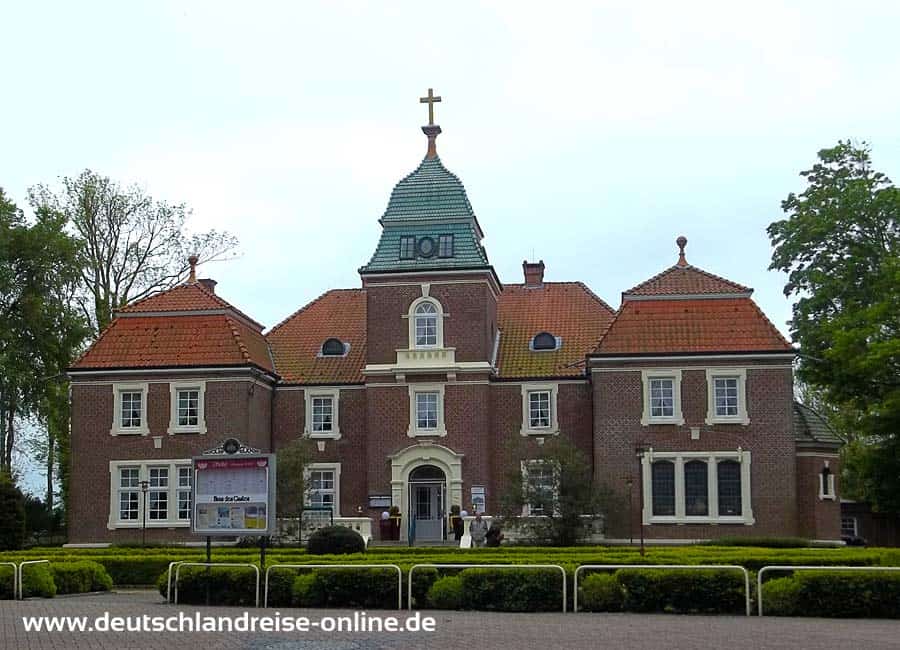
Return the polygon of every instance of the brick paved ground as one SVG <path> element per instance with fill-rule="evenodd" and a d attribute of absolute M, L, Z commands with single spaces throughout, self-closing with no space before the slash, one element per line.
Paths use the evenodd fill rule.
<path fill-rule="evenodd" d="M 165 615 L 200 612 L 204 615 L 237 615 L 243 611 L 236 608 L 176 607 L 164 604 L 155 592 L 144 591 L 19 602 L 0 601 L 0 648 L 29 649 L 134 649 L 153 648 L 165 650 L 212 648 L 275 650 L 315 648 L 346 650 L 386 648 L 663 648 L 836 648 L 897 648 L 900 644 L 900 621 L 756 618 L 730 617 L 684 617 L 660 615 L 540 614 L 497 614 L 466 612 L 428 612 L 438 621 L 436 633 L 326 633 L 319 631 L 305 633 L 220 634 L 202 633 L 100 633 L 24 632 L 21 616 L 50 615 L 98 616 L 107 611 L 116 616 Z M 346 614 L 337 610 L 279 610 L 284 614 L 318 617 Z"/>

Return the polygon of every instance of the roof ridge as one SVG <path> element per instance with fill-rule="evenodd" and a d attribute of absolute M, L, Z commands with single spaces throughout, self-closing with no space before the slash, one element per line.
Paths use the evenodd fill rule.
<path fill-rule="evenodd" d="M 752 298 L 748 297 L 743 299 L 745 299 L 749 301 L 756 311 L 762 318 L 764 322 L 776 336 L 784 342 L 787 348 L 793 349 L 791 342 L 786 339 L 786 338 L 756 303 Z"/>
<path fill-rule="evenodd" d="M 206 288 L 200 281 L 192 283 L 183 282 L 168 288 L 157 291 L 145 297 L 126 305 L 119 310 L 126 313 L 142 313 L 133 309 L 147 301 L 178 290 L 187 289 L 193 289 L 198 291 L 204 296 L 211 299 L 219 308 L 233 311 L 236 315 L 262 330 L 264 326 L 253 318 L 214 292 Z M 194 311 L 192 308 L 185 311 Z"/>
<path fill-rule="evenodd" d="M 225 319 L 231 331 L 240 353 L 244 361 L 252 362 L 252 359 L 248 349 L 242 338 L 237 326 L 237 323 L 230 317 L 226 315 Z"/>
<path fill-rule="evenodd" d="M 339 288 L 335 289 L 328 289 L 309 302 L 299 308 L 287 316 L 274 326 L 262 336 L 268 341 L 267 337 L 286 324 L 300 314 L 310 308 L 331 293 L 346 292 L 365 292 L 365 288 Z"/>
<path fill-rule="evenodd" d="M 590 289 L 584 282 L 580 281 L 576 281 L 572 283 L 580 287 L 586 293 L 612 314 L 616 313 L 615 312 L 608 303 L 601 298 Z"/>
<path fill-rule="evenodd" d="M 70 365 L 70 367 L 74 367 L 84 359 L 91 351 L 96 346 L 97 346 L 104 337 L 118 321 L 118 317 L 114 317 L 106 327 L 99 333 L 97 338 L 82 352 L 74 359 Z"/>
<path fill-rule="evenodd" d="M 655 275 L 634 286 L 627 290 L 622 292 L 623 297 L 634 294 L 643 287 L 647 286 L 660 279 L 664 276 L 675 271 L 693 271 L 712 279 L 722 282 L 742 292 L 748 292 L 752 293 L 753 289 L 722 276 L 717 275 L 699 267 L 691 264 L 684 266 L 680 266 L 675 264 L 664 269 Z M 667 294 L 658 294 L 662 296 Z"/>
<path fill-rule="evenodd" d="M 603 341 L 606 337 L 619 317 L 622 312 L 623 306 L 620 306 L 619 310 L 614 311 L 612 317 L 607 325 L 601 333 L 598 339 L 596 344 L 591 352 L 598 352 L 601 345 Z"/>

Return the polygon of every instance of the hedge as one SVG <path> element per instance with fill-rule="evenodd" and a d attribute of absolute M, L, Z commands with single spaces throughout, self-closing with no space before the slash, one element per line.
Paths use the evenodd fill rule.
<path fill-rule="evenodd" d="M 735 570 L 673 570 L 655 569 L 649 570 L 619 569 L 614 576 L 622 587 L 623 593 L 622 608 L 627 611 L 639 612 L 694 613 L 744 613 L 746 605 L 744 574 Z"/>
<path fill-rule="evenodd" d="M 615 612 L 621 610 L 624 602 L 624 589 L 614 574 L 597 573 L 588 575 L 580 585 L 579 601 L 581 610 L 591 612 Z"/>
<path fill-rule="evenodd" d="M 458 576 L 444 576 L 433 583 L 427 593 L 427 601 L 430 606 L 437 609 L 444 609 L 455 610 L 462 609 L 465 598 L 465 591 L 462 579 Z"/>
<path fill-rule="evenodd" d="M 206 604 L 207 586 L 210 596 L 210 604 L 248 607 L 256 604 L 256 572 L 249 567 L 185 567 L 179 571 L 177 584 L 179 603 L 190 604 Z M 163 597 L 167 599 L 168 573 L 164 571 L 159 577 L 157 583 L 158 590 Z M 173 576 L 173 591 L 175 588 L 175 581 Z"/>
<path fill-rule="evenodd" d="M 57 588 L 54 582 L 53 575 L 49 565 L 45 564 L 37 564 L 24 567 L 22 572 L 23 590 L 24 597 L 36 597 L 51 598 L 55 596 L 57 592 Z"/>
<path fill-rule="evenodd" d="M 96 562 L 90 561 L 82 561 L 67 563 L 57 563 L 51 564 L 51 570 L 58 594 L 68 594 L 105 591 L 112 589 L 113 581 L 103 566 Z"/>
<path fill-rule="evenodd" d="M 553 569 L 542 569 L 532 568 L 512 569 L 470 568 L 464 570 L 459 574 L 462 584 L 465 608 L 483 611 L 507 611 L 514 612 L 537 611 L 559 611 L 562 606 L 562 583 L 563 577 L 560 572 Z"/>
<path fill-rule="evenodd" d="M 877 572 L 843 573 L 811 571 L 798 571 L 791 577 L 773 579 L 763 584 L 763 595 L 764 613 L 774 615 L 855 618 L 900 618 L 900 572 Z"/>

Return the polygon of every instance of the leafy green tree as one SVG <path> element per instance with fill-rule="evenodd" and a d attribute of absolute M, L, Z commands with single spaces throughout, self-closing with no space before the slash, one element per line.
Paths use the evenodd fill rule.
<path fill-rule="evenodd" d="M 21 549 L 24 545 L 26 529 L 25 518 L 25 497 L 15 484 L 8 472 L 0 471 L 0 551 Z"/>
<path fill-rule="evenodd" d="M 513 441 L 504 456 L 515 460 L 507 469 L 500 499 L 501 512 L 504 522 L 523 528 L 528 536 L 534 541 L 555 546 L 571 546 L 584 539 L 590 532 L 595 520 L 607 518 L 611 513 L 613 502 L 608 491 L 593 482 L 590 460 L 582 451 L 562 436 L 555 436 L 548 440 L 534 452 L 525 452 L 525 441 Z M 519 458 L 529 458 L 524 472 Z M 532 516 L 522 517 L 525 512 Z"/>
<path fill-rule="evenodd" d="M 306 469 L 313 458 L 313 449 L 312 442 L 307 438 L 297 438 L 289 444 L 280 448 L 277 453 L 276 506 L 276 512 L 279 517 L 299 516 L 303 507 L 308 489 L 306 478 Z"/>
<path fill-rule="evenodd" d="M 70 230 L 81 244 L 80 303 L 85 317 L 101 332 L 109 323 L 115 311 L 130 302 L 176 285 L 187 276 L 189 255 L 197 254 L 202 262 L 224 259 L 234 251 L 237 241 L 231 234 L 212 230 L 192 235 L 186 232 L 185 223 L 189 213 L 184 204 L 172 204 L 154 199 L 137 186 L 123 187 L 109 178 L 86 169 L 76 178 L 63 177 L 61 190 L 55 192 L 45 185 L 38 185 L 30 189 L 30 202 L 35 212 L 42 210 L 63 214 Z"/>
<path fill-rule="evenodd" d="M 785 295 L 796 298 L 791 325 L 793 340 L 801 345 L 798 378 L 816 390 L 838 415 L 838 423 L 851 443 L 846 448 L 847 486 L 879 510 L 900 512 L 900 291 L 900 192 L 888 177 L 872 168 L 869 145 L 841 141 L 835 147 L 819 151 L 819 161 L 809 170 L 800 173 L 808 185 L 801 194 L 791 193 L 781 205 L 787 217 L 770 225 L 768 231 L 774 250 L 770 268 L 788 273 Z"/>

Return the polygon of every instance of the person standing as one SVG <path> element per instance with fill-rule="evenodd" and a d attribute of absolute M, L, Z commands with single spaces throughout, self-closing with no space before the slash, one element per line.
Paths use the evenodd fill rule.
<path fill-rule="evenodd" d="M 473 547 L 479 548 L 484 546 L 488 527 L 480 512 L 476 512 L 475 519 L 471 522 L 469 531 L 472 539 Z"/>

